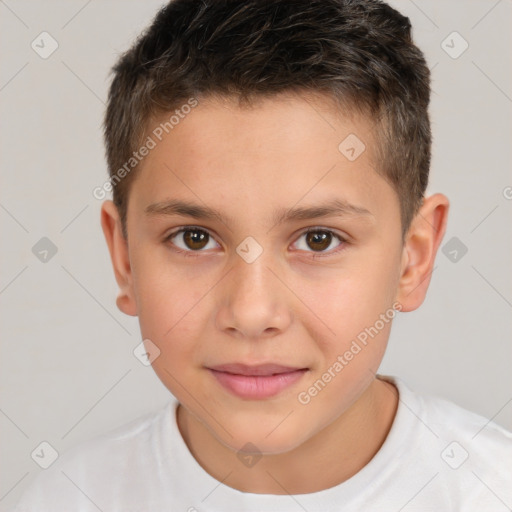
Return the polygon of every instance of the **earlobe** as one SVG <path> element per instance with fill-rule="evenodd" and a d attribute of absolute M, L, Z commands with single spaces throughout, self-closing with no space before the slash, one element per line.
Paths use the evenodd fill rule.
<path fill-rule="evenodd" d="M 449 200 L 443 194 L 435 194 L 423 200 L 422 205 L 412 222 L 406 237 L 403 250 L 402 269 L 399 283 L 397 299 L 402 305 L 402 311 L 412 311 L 418 308 L 424 301 L 434 267 L 435 258 L 446 229 L 449 206 Z"/>
<path fill-rule="evenodd" d="M 131 266 L 129 257 L 128 244 L 123 234 L 121 222 L 117 208 L 112 201 L 105 201 L 102 206 L 101 213 L 101 224 L 110 254 L 116 280 L 120 290 L 116 303 L 119 309 L 126 314 L 132 316 L 137 316 L 137 310 L 134 292 Z"/>

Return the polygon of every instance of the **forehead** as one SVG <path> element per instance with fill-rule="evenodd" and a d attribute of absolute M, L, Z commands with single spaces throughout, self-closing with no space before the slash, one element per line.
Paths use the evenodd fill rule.
<path fill-rule="evenodd" d="M 325 96 L 285 94 L 274 97 L 261 99 L 250 105 L 240 106 L 236 100 L 224 97 L 201 100 L 198 105 L 175 119 L 175 123 L 166 123 L 172 114 L 165 114 L 152 122 L 147 134 L 155 140 L 155 146 L 144 159 L 137 173 L 133 193 L 142 206 L 176 197 L 207 201 L 227 210 L 271 203 L 278 208 L 303 200 L 307 202 L 322 201 L 328 194 L 368 209 L 381 199 L 397 199 L 389 184 L 374 170 L 375 152 L 371 120 L 340 109 L 333 100 Z"/>
<path fill-rule="evenodd" d="M 342 107 L 331 97 L 317 92 L 303 93 L 288 92 L 265 97 L 256 97 L 249 103 L 240 103 L 237 98 L 219 95 L 197 100 L 197 106 L 193 109 L 187 109 L 185 114 L 171 116 L 167 113 L 151 121 L 150 129 L 164 131 L 163 138 L 172 133 L 185 152 L 195 154 L 202 149 L 213 155 L 220 141 L 226 144 L 220 152 L 228 151 L 232 153 L 242 150 L 248 153 L 262 151 L 280 153 L 297 153 L 297 143 L 312 141 L 318 145 L 323 140 L 323 149 L 329 146 L 334 155 L 338 158 L 340 137 L 351 133 L 366 141 L 367 156 L 371 154 L 374 144 L 371 129 L 374 123 L 372 119 L 356 114 L 354 108 Z M 172 117 L 172 127 L 165 123 Z M 312 144 L 308 144 L 308 150 L 312 149 Z M 181 111 L 179 106 L 175 112 Z"/>

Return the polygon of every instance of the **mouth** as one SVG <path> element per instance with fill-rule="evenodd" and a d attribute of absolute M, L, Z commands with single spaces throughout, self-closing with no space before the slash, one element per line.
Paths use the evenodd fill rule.
<path fill-rule="evenodd" d="M 307 368 L 285 366 L 273 363 L 257 365 L 248 365 L 236 363 L 232 364 L 225 364 L 207 368 L 216 380 L 224 389 L 237 396 L 244 399 L 255 400 L 259 400 L 272 397 L 277 395 L 298 382 L 309 369 Z"/>

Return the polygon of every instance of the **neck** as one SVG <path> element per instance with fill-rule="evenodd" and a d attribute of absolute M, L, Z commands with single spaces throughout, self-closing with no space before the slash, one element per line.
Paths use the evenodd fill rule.
<path fill-rule="evenodd" d="M 289 452 L 263 456 L 255 466 L 240 468 L 237 457 L 237 453 L 218 441 L 206 427 L 180 405 L 178 409 L 178 425 L 184 440 L 195 459 L 209 474 L 226 485 L 244 492 L 263 494 L 300 494 L 317 492 L 335 486 L 349 479 L 363 468 L 380 449 L 390 429 L 395 416 L 398 403 L 398 392 L 392 384 L 381 380 L 375 379 L 348 411 L 304 443 Z"/>

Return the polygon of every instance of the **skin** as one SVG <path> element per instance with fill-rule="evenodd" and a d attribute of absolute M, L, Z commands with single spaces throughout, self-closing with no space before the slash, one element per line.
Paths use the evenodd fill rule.
<path fill-rule="evenodd" d="M 122 312 L 139 317 L 142 336 L 158 346 L 161 352 L 152 364 L 159 377 L 180 402 L 176 419 L 184 440 L 199 464 L 217 480 L 245 492 L 276 494 L 310 493 L 337 485 L 354 475 L 371 460 L 386 438 L 394 418 L 398 401 L 395 387 L 375 377 L 390 334 L 391 321 L 307 404 L 300 403 L 297 395 L 311 387 L 351 345 L 361 331 L 371 326 L 398 301 L 402 311 L 414 311 L 424 300 L 437 251 L 445 231 L 449 204 L 446 197 L 437 193 L 425 199 L 402 244 L 399 201 L 395 191 L 374 169 L 371 126 L 366 118 L 341 114 L 327 97 L 283 94 L 242 109 L 231 99 L 205 99 L 160 142 L 143 161 L 131 186 L 127 217 L 127 240 L 123 237 L 118 212 L 110 200 L 102 205 L 102 224 L 120 291 L 117 303 Z M 205 367 L 234 362 L 253 364 L 268 362 L 309 369 L 298 382 L 274 397 L 262 400 L 242 399 L 225 390 Z M 368 214 L 351 213 L 276 223 L 274 213 L 280 209 L 324 204 L 335 198 L 368 210 Z M 224 220 L 146 212 L 149 205 L 160 204 L 175 198 L 218 210 Z M 357 134 L 367 149 L 352 163 L 337 148 L 349 134 Z M 169 234 L 185 226 L 199 227 L 210 235 L 204 246 L 188 244 L 182 233 L 169 240 Z M 235 250 L 250 235 L 264 250 L 256 260 L 248 264 Z M 245 465 L 236 454 L 250 441 L 263 456 L 252 468 Z M 303 231 L 314 226 L 333 233 L 324 247 L 311 244 Z"/>

